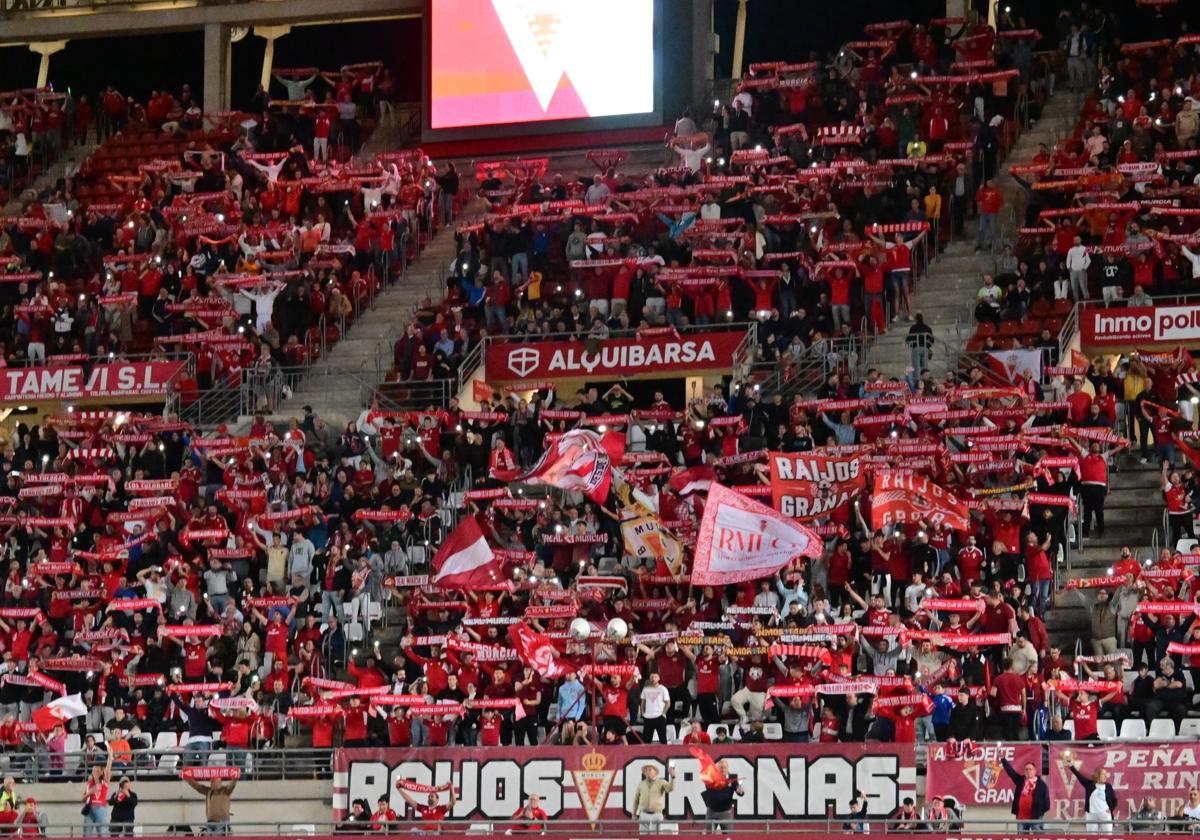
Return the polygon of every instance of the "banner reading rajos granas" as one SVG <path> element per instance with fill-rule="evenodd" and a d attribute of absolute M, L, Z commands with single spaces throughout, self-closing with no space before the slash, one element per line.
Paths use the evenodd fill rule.
<path fill-rule="evenodd" d="M 1104 768 L 1119 802 L 1115 815 L 1118 820 L 1128 819 L 1148 800 L 1153 809 L 1169 815 L 1177 814 L 1186 803 L 1188 790 L 1200 783 L 1200 743 L 1127 742 L 1119 744 L 1090 747 L 1055 745 L 1050 746 L 1048 782 L 1051 798 L 1051 812 L 1046 815 L 1048 820 L 1083 819 L 1085 811 L 1083 787 L 1070 769 L 1074 768 L 1090 780 L 1097 768 Z"/>
<path fill-rule="evenodd" d="M 396 781 L 406 780 L 425 785 L 454 784 L 460 794 L 451 819 L 509 819 L 530 793 L 537 793 L 548 816 L 574 820 L 627 819 L 644 765 L 656 764 L 663 773 L 670 763 L 677 771 L 675 790 L 668 797 L 666 815 L 670 820 L 704 815 L 699 761 L 682 745 L 595 747 L 574 747 L 395 749 L 344 749 L 334 752 L 334 818 L 342 818 L 353 800 L 366 799 L 373 809 L 380 796 L 389 796 L 392 807 L 401 813 L 405 803 L 396 789 Z M 856 789 L 866 794 L 871 816 L 885 816 L 916 791 L 915 752 L 912 744 L 790 744 L 740 745 L 726 751 L 719 744 L 705 747 L 714 760 L 727 759 L 746 792 L 737 802 L 737 815 L 744 818 L 811 817 L 846 814 Z"/>
<path fill-rule="evenodd" d="M 773 506 L 783 514 L 804 521 L 828 514 L 846 504 L 866 489 L 866 462 L 859 455 L 829 456 L 816 452 L 795 453 L 771 452 L 769 459 Z M 822 483 L 828 484 L 828 491 L 824 493 L 818 491 Z"/>
<path fill-rule="evenodd" d="M 926 800 L 933 796 L 952 797 L 959 803 L 967 806 L 1010 805 L 1013 798 L 1013 786 L 1002 765 L 1004 758 L 1021 774 L 1027 761 L 1041 769 L 1041 745 L 1020 743 L 961 745 L 954 749 L 944 742 L 927 745 L 926 778 Z"/>

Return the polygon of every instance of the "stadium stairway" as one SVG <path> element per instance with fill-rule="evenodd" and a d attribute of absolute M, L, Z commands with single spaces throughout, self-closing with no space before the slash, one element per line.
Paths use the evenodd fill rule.
<path fill-rule="evenodd" d="M 1123 547 L 1128 546 L 1139 561 L 1154 559 L 1165 536 L 1161 531 L 1164 505 L 1161 489 L 1161 469 L 1152 465 L 1141 465 L 1135 455 L 1119 456 L 1119 472 L 1109 471 L 1110 488 L 1105 509 L 1106 528 L 1102 536 L 1095 534 L 1083 540 L 1082 546 L 1072 553 L 1070 568 L 1060 563 L 1060 589 L 1055 596 L 1055 607 L 1047 614 L 1046 623 L 1052 641 L 1062 645 L 1066 652 L 1074 651 L 1076 639 L 1083 640 L 1084 648 L 1090 648 L 1090 611 L 1096 590 L 1062 590 L 1061 586 L 1068 580 L 1104 576 L 1119 558 Z"/>
<path fill-rule="evenodd" d="M 975 253 L 975 222 L 968 221 L 962 238 L 948 242 L 943 253 L 930 263 L 927 273 L 916 284 L 911 301 L 913 313 L 920 312 L 933 331 L 935 340 L 929 366 L 939 380 L 947 369 L 957 369 L 965 345 L 974 333 L 976 324 L 973 313 L 981 275 L 992 271 L 1004 243 L 1013 241 L 1024 214 L 1024 197 L 1020 188 L 1008 173 L 1008 165 L 1028 163 L 1036 153 L 1039 142 L 1051 146 L 1074 129 L 1083 103 L 1078 97 L 1065 90 L 1060 90 L 1050 97 L 1039 120 L 1021 134 L 1004 163 L 995 184 L 1005 193 L 1005 207 L 1001 214 L 1001 228 L 994 240 L 995 252 Z M 911 323 L 902 319 L 892 323 L 887 332 L 875 338 L 871 356 L 885 377 L 903 377 L 911 362 L 911 354 L 904 341 Z"/>
<path fill-rule="evenodd" d="M 316 413 L 338 428 L 357 418 L 370 401 L 392 363 L 394 343 L 411 321 L 414 312 L 427 296 L 437 303 L 443 299 L 447 272 L 456 252 L 453 229 L 442 229 L 409 266 L 405 275 L 394 286 L 380 290 L 371 308 L 362 312 L 351 330 L 303 375 L 291 397 L 276 406 L 272 419 L 279 422 L 300 414 L 301 406 L 311 405 Z M 647 144 L 629 148 L 629 156 L 620 168 L 635 179 L 672 161 L 674 156 L 661 145 Z M 594 174 L 597 170 L 580 151 L 546 154 L 551 160 L 550 171 L 572 178 Z M 472 222 L 488 210 L 483 200 L 475 199 L 464 208 L 457 223 Z M 411 404 L 398 407 L 422 407 L 431 401 L 432 392 L 412 388 L 406 395 Z M 473 162 L 466 160 L 456 160 L 465 184 L 473 183 Z M 397 393 L 389 388 L 383 407 L 394 407 L 385 402 Z"/>
<path fill-rule="evenodd" d="M 391 286 L 382 288 L 377 294 L 372 307 L 361 312 L 353 328 L 304 374 L 290 399 L 277 406 L 274 420 L 299 415 L 301 406 L 312 405 L 314 412 L 336 428 L 343 428 L 347 422 L 357 419 L 364 407 L 370 403 L 371 392 L 382 380 L 392 364 L 394 343 L 412 320 L 414 312 L 426 297 L 439 302 L 444 296 L 448 268 L 456 255 L 454 227 L 442 229 L 408 267 L 404 275 Z M 464 209 L 460 222 L 467 221 L 483 210 L 483 202 L 477 201 Z"/>

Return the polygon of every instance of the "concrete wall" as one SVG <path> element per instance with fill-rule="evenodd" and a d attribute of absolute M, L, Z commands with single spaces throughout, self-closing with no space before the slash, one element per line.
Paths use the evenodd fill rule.
<path fill-rule="evenodd" d="M 235 825 L 259 822 L 280 822 L 299 825 L 328 823 L 332 817 L 330 779 L 248 782 L 239 782 L 233 796 L 232 819 Z M 139 800 L 137 816 L 139 822 L 148 825 L 199 824 L 204 821 L 203 799 L 185 783 L 178 781 L 143 781 L 134 783 Z M 49 824 L 77 826 L 83 822 L 80 812 L 83 787 L 81 783 L 48 783 L 44 784 L 17 785 L 21 797 L 35 796 Z"/>

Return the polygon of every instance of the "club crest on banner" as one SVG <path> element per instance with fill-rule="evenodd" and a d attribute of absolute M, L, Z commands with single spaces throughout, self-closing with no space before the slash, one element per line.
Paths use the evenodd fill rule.
<path fill-rule="evenodd" d="M 538 368 L 540 361 L 540 352 L 537 348 L 521 347 L 511 351 L 508 356 L 508 368 L 516 375 L 522 379 Z"/>
<path fill-rule="evenodd" d="M 608 758 L 593 749 L 580 759 L 581 769 L 571 771 L 577 793 L 581 804 L 589 820 L 598 821 L 604 809 L 611 791 L 615 772 L 606 768 Z"/>

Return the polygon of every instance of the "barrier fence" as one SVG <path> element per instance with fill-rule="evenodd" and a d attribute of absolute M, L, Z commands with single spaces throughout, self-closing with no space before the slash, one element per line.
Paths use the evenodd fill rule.
<path fill-rule="evenodd" d="M 734 820 L 715 825 L 702 817 L 693 821 L 642 826 L 631 820 L 590 822 L 550 819 L 543 821 L 505 820 L 452 828 L 411 820 L 390 823 L 354 822 L 320 823 L 152 824 L 109 824 L 108 836 L 175 837 L 194 835 L 229 835 L 247 838 L 326 836 L 335 834 L 348 840 L 366 840 L 385 834 L 407 835 L 432 834 L 443 840 L 471 840 L 486 836 L 518 836 L 597 837 L 606 840 L 628 840 L 649 834 L 726 837 L 735 835 L 744 840 L 801 836 L 808 840 L 844 840 L 847 834 L 917 833 L 931 840 L 1013 840 L 1016 823 L 996 821 L 969 821 L 965 827 L 940 821 L 878 820 L 750 821 Z M 1127 836 L 1154 834 L 1193 834 L 1196 823 L 1182 820 L 1116 822 L 1103 836 L 1117 840 Z M 1023 840 L 1082 840 L 1096 837 L 1081 820 L 1070 824 L 1048 823 L 1037 829 L 1018 831 Z M 97 836 L 94 829 L 86 835 L 82 824 L 49 823 L 41 826 L 44 836 L 63 837 Z M 11 834 L 21 833 L 21 827 L 16 825 Z M 34 835 L 33 829 L 24 829 L 24 835 Z"/>

